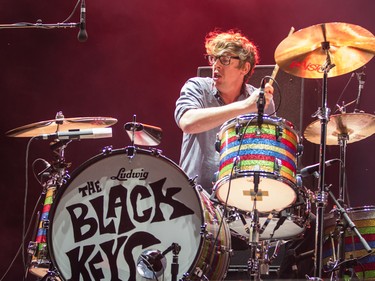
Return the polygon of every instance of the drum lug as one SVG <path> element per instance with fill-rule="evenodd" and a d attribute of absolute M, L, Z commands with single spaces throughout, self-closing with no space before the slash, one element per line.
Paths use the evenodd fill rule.
<path fill-rule="evenodd" d="M 42 223 L 42 228 L 47 229 L 49 229 L 50 221 L 48 220 L 43 220 Z"/>
<path fill-rule="evenodd" d="M 31 256 L 35 255 L 37 247 L 37 242 L 31 241 L 30 241 L 28 246 L 27 249 L 28 254 Z"/>
<path fill-rule="evenodd" d="M 239 140 L 240 142 L 243 136 L 243 133 L 241 132 L 242 130 L 242 124 L 239 123 L 239 119 L 236 120 L 235 130 L 238 142 Z M 220 148 L 219 151 L 217 152 L 220 152 Z"/>
<path fill-rule="evenodd" d="M 108 154 L 112 153 L 113 147 L 112 145 L 108 146 L 105 146 L 102 150 L 102 154 L 105 155 L 110 155 Z"/>
<path fill-rule="evenodd" d="M 302 143 L 299 143 L 297 146 L 297 156 L 302 156 L 304 148 L 304 147 Z"/>
<path fill-rule="evenodd" d="M 154 148 L 150 148 L 151 155 L 158 157 L 162 154 L 162 150 Z"/>
<path fill-rule="evenodd" d="M 275 136 L 277 141 L 280 141 L 282 136 L 282 133 L 284 128 L 282 126 L 278 125 L 277 125 L 275 129 Z"/>
<path fill-rule="evenodd" d="M 216 135 L 215 148 L 215 150 L 219 153 L 220 153 L 221 147 L 221 142 L 218 135 Z"/>
<path fill-rule="evenodd" d="M 212 237 L 212 234 L 208 233 L 206 229 L 207 229 L 207 223 L 203 223 L 205 224 L 201 225 L 201 229 L 200 234 L 206 238 L 206 239 L 210 239 L 208 238 Z"/>
<path fill-rule="evenodd" d="M 127 146 L 125 150 L 129 159 L 133 159 L 136 153 L 136 148 L 133 146 Z"/>
<path fill-rule="evenodd" d="M 274 162 L 274 173 L 278 176 L 280 175 L 280 171 L 282 166 L 282 162 L 281 159 L 279 159 L 275 157 Z"/>

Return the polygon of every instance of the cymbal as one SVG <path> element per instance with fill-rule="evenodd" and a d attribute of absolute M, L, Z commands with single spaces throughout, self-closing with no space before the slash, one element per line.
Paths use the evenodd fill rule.
<path fill-rule="evenodd" d="M 327 134 L 326 145 L 339 145 L 339 135 L 342 134 L 347 135 L 348 137 L 347 143 L 351 143 L 359 141 L 364 139 L 374 134 L 375 132 L 375 115 L 364 113 L 344 113 L 330 116 L 329 122 L 327 124 Z M 308 125 L 304 132 L 304 137 L 309 141 L 316 144 L 320 144 L 321 127 L 320 120 L 317 120 Z"/>
<path fill-rule="evenodd" d="M 162 136 L 162 129 L 158 127 L 141 123 L 131 122 L 127 122 L 124 127 L 129 137 L 132 139 L 134 138 L 134 144 L 138 145 L 149 146 L 155 146 L 160 144 Z"/>
<path fill-rule="evenodd" d="M 39 136 L 43 134 L 50 134 L 72 130 L 98 128 L 108 127 L 117 123 L 117 119 L 108 117 L 79 117 L 77 118 L 66 118 L 43 121 L 38 122 L 30 124 L 13 129 L 6 132 L 6 136 L 11 137 L 32 137 Z"/>
<path fill-rule="evenodd" d="M 375 53 L 375 37 L 371 32 L 357 25 L 337 22 L 325 23 L 315 25 L 299 30 L 285 38 L 277 47 L 275 51 L 275 60 L 281 69 L 290 74 L 304 78 L 323 78 L 324 73 L 321 68 L 326 62 L 327 55 L 322 46 L 322 42 L 327 41 L 330 47 L 328 52 L 330 59 L 330 63 L 336 65 L 328 72 L 327 77 L 333 77 L 348 73 L 357 69 L 364 65 L 371 60 Z M 325 38 L 323 29 L 325 31 Z"/>

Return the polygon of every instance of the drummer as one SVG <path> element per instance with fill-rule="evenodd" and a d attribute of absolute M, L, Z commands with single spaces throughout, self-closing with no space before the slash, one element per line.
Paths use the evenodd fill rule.
<path fill-rule="evenodd" d="M 197 77 L 189 79 L 181 89 L 180 96 L 176 102 L 175 114 L 175 121 L 183 132 L 183 137 L 180 158 L 180 166 L 191 179 L 196 177 L 196 182 L 211 194 L 215 178 L 215 174 L 219 168 L 219 154 L 215 149 L 215 141 L 221 125 L 227 121 L 238 116 L 258 112 L 257 103 L 260 90 L 246 83 L 253 73 L 255 66 L 259 61 L 258 47 L 239 31 L 233 29 L 226 32 L 215 30 L 206 35 L 205 44 L 208 62 L 212 67 L 212 77 L 203 78 Z M 267 83 L 265 87 L 265 102 L 264 113 L 268 115 L 273 114 L 275 109 L 273 98 L 273 87 Z"/>

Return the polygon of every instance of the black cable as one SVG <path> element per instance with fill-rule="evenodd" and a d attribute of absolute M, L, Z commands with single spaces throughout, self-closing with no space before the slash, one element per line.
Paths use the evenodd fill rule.
<path fill-rule="evenodd" d="M 262 78 L 262 81 L 267 78 L 268 79 L 272 80 L 275 84 L 277 89 L 277 91 L 279 95 L 279 102 L 275 109 L 276 110 L 272 113 L 268 115 L 271 116 L 277 113 L 280 108 L 282 101 L 282 94 L 280 86 L 277 81 L 277 80 L 270 76 L 266 76 Z M 262 82 L 261 83 L 262 85 Z"/>
<path fill-rule="evenodd" d="M 353 72 L 346 84 L 344 88 L 341 93 L 336 102 L 336 105 L 339 107 L 333 112 L 336 113 L 339 109 L 340 111 L 339 102 L 340 102 L 343 95 L 350 83 L 355 74 L 354 72 Z"/>
<path fill-rule="evenodd" d="M 28 168 L 29 154 L 30 146 L 32 142 L 36 137 L 31 137 L 27 144 L 25 159 L 25 183 L 24 204 L 23 209 L 22 230 L 22 255 L 22 259 L 23 267 L 26 271 L 27 267 L 25 253 L 25 248 L 26 228 L 26 220 L 27 206 L 28 186 L 29 179 L 28 178 Z"/>
<path fill-rule="evenodd" d="M 16 259 L 20 253 L 21 249 L 23 249 L 24 245 L 25 237 L 23 237 L 22 242 L 17 251 L 14 257 L 4 274 L 0 279 L 0 281 L 3 281 L 6 276 L 13 265 Z M 34 217 L 36 213 L 36 211 L 40 203 L 41 203 L 42 195 L 40 195 L 34 207 L 31 217 L 32 218 Z M 30 230 L 32 223 L 32 219 L 31 219 L 29 223 L 28 227 L 26 231 L 25 236 L 27 236 Z"/>

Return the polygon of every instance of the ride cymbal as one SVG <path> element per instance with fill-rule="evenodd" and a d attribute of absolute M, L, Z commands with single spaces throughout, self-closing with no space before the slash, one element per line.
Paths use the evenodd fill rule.
<path fill-rule="evenodd" d="M 7 137 L 34 137 L 39 136 L 45 134 L 53 134 L 59 132 L 63 132 L 71 130 L 79 130 L 97 128 L 102 128 L 111 126 L 117 123 L 117 119 L 108 117 L 78 117 L 76 118 L 65 118 L 42 121 L 30 124 L 13 129 L 5 133 Z"/>
<path fill-rule="evenodd" d="M 344 113 L 330 116 L 329 122 L 327 124 L 327 134 L 326 145 L 339 145 L 339 135 L 348 135 L 347 143 L 351 143 L 359 141 L 364 139 L 374 134 L 375 132 L 375 115 L 364 113 Z M 320 120 L 317 120 L 308 125 L 304 132 L 304 137 L 309 141 L 316 144 L 320 144 L 321 127 Z"/>
<path fill-rule="evenodd" d="M 299 30 L 285 38 L 278 46 L 275 51 L 275 60 L 281 69 L 290 74 L 304 78 L 323 78 L 324 73 L 322 67 L 327 63 L 327 52 L 323 49 L 322 42 L 328 42 L 329 46 L 328 52 L 330 63 L 333 67 L 328 72 L 327 77 L 333 77 L 348 73 L 357 69 L 364 65 L 371 60 L 375 53 L 375 38 L 373 34 L 367 30 L 357 25 L 337 22 L 331 23 L 324 23 L 312 26 Z"/>

